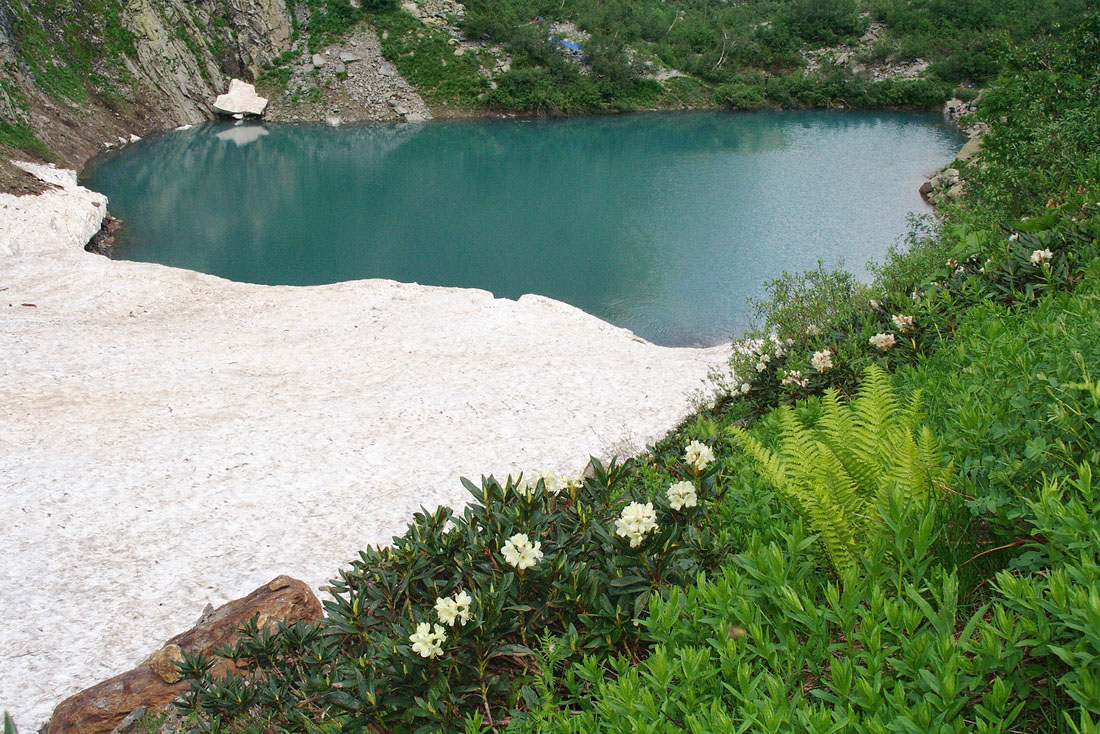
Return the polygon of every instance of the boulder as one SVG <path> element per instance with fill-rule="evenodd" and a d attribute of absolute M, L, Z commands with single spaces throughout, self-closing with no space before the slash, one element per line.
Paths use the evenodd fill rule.
<path fill-rule="evenodd" d="M 238 79 L 233 79 L 230 83 L 228 93 L 218 96 L 213 106 L 215 112 L 225 115 L 250 115 L 261 116 L 267 108 L 268 100 L 257 95 L 256 91 L 254 86 Z"/>
<path fill-rule="evenodd" d="M 963 162 L 969 161 L 977 155 L 980 151 L 982 143 L 982 135 L 976 135 L 969 139 L 956 156 L 956 160 Z"/>
<path fill-rule="evenodd" d="M 325 57 L 321 54 L 313 54 L 312 59 L 312 63 L 315 68 L 320 68 L 324 66 L 326 62 Z"/>
<path fill-rule="evenodd" d="M 356 54 L 352 53 L 345 52 L 339 54 L 340 61 L 346 64 L 357 62 L 362 60 L 362 57 Z"/>
<path fill-rule="evenodd" d="M 285 576 L 280 576 L 241 599 L 231 601 L 203 617 L 195 627 L 170 639 L 138 667 L 69 697 L 56 707 L 47 726 L 47 734 L 109 734 L 139 708 L 149 711 L 162 710 L 184 691 L 186 686 L 180 679 L 175 663 L 182 659 L 184 653 L 209 652 L 236 639 L 238 628 L 254 617 L 259 628 L 275 629 L 279 622 L 311 621 L 322 617 L 322 606 L 304 582 Z M 232 669 L 231 661 L 218 659 L 212 672 L 220 674 Z"/>

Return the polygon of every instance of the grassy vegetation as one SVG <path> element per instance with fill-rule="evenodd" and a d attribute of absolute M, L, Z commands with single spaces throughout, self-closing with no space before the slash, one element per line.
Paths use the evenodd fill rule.
<path fill-rule="evenodd" d="M 493 109 L 538 112 L 611 111 L 674 103 L 647 76 L 664 66 L 687 73 L 709 93 L 694 101 L 703 106 L 758 107 L 799 107 L 928 108 L 938 106 L 959 83 L 985 84 L 1002 69 L 1005 51 L 1043 32 L 1056 34 L 1079 19 L 1088 5 L 1082 0 L 1043 0 L 1026 5 L 985 0 L 850 0 L 822 3 L 811 0 L 752 0 L 736 3 L 699 3 L 688 0 L 562 0 L 471 0 L 459 24 L 468 37 L 499 45 L 512 59 L 511 69 L 498 80 L 501 87 L 484 102 Z M 856 44 L 873 21 L 885 22 L 888 30 L 857 60 L 865 64 L 926 60 L 932 65 L 920 80 L 888 80 L 876 83 L 844 66 L 826 66 L 821 73 L 802 74 L 805 51 L 833 44 Z M 570 21 L 588 34 L 582 57 L 584 68 L 564 57 L 546 39 L 555 33 L 552 24 Z"/>
<path fill-rule="evenodd" d="M 991 94 L 989 146 L 972 170 L 968 193 L 940 225 L 915 225 L 909 248 L 892 252 L 869 287 L 824 269 L 777 279 L 758 308 L 759 328 L 734 357 L 724 396 L 636 461 L 601 466 L 586 480 L 531 476 L 467 484 L 474 503 L 457 516 L 446 509 L 421 513 L 390 549 L 369 549 L 337 578 L 326 621 L 283 627 L 276 635 L 249 627 L 240 643 L 219 653 L 241 665 L 242 674 L 214 680 L 207 659 L 189 656 L 180 667 L 192 686 L 181 704 L 199 731 L 820 732 L 1095 732 L 1100 719 L 1100 484 L 1092 481 L 1100 450 L 1100 196 L 1088 135 L 1100 118 L 1100 18 L 1093 17 L 1062 41 L 1025 47 Z"/>
<path fill-rule="evenodd" d="M 467 484 L 474 503 L 457 516 L 445 509 L 421 513 L 390 549 L 368 549 L 337 578 L 324 622 L 283 626 L 276 634 L 247 627 L 241 642 L 218 653 L 237 662 L 243 672 L 215 680 L 204 657 L 188 657 L 180 667 L 191 686 L 181 705 L 198 731 L 591 732 L 1096 732 L 1100 726 L 1100 480 L 1100 281 L 1100 15 L 1057 37 L 1020 44 L 985 98 L 978 114 L 990 127 L 980 158 L 963 168 L 967 194 L 937 222 L 915 223 L 908 247 L 891 252 L 869 287 L 825 269 L 778 278 L 757 306 L 758 327 L 733 358 L 722 397 L 636 461 L 596 467 L 588 479 L 527 476 Z M 560 110 L 580 100 L 613 105 L 595 81 L 564 88 L 549 63 L 518 69 L 515 83 L 495 90 L 517 96 L 534 87 Z M 853 1 L 804 33 L 820 43 L 860 31 L 843 20 L 862 7 Z M 1019 15 L 1022 28 L 1048 21 L 1073 6 L 1042 3 Z M 794 19 L 823 5 L 788 2 L 787 32 L 806 27 Z M 747 83 L 729 97 L 754 102 L 754 87 Z"/>
<path fill-rule="evenodd" d="M 13 30 L 18 43 L 19 58 L 30 68 L 38 87 L 59 99 L 79 104 L 103 90 L 119 93 L 107 72 L 120 69 L 123 56 L 136 57 L 133 35 L 121 24 L 122 2 L 116 0 L 42 0 L 32 4 L 12 3 L 10 7 L 15 16 Z"/>

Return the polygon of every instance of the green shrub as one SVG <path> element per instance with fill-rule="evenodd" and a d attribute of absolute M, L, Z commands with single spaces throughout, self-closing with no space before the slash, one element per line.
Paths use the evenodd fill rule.
<path fill-rule="evenodd" d="M 663 485 L 654 493 L 628 463 L 604 468 L 595 462 L 595 477 L 563 488 L 511 478 L 503 484 L 490 477 L 479 486 L 466 483 L 476 501 L 457 516 L 447 509 L 417 514 L 407 533 L 387 548 L 366 550 L 333 584 L 334 600 L 326 603 L 328 617 L 320 623 L 282 626 L 276 634 L 246 626 L 239 644 L 218 653 L 234 661 L 246 673 L 217 681 L 210 677 L 207 659 L 186 660 L 184 672 L 191 684 L 184 706 L 210 725 L 297 727 L 329 720 L 355 730 L 379 726 L 398 731 L 455 726 L 469 710 L 484 710 L 499 719 L 530 697 L 532 646 L 545 633 L 561 636 L 568 655 L 624 653 L 637 659 L 642 649 L 641 628 L 636 624 L 655 589 L 685 582 L 732 550 L 704 521 L 717 499 L 716 476 L 721 468 L 703 448 L 697 460 L 689 447 L 679 467 L 680 483 Z"/>
<path fill-rule="evenodd" d="M 965 611 L 956 576 L 927 566 L 936 526 L 895 505 L 891 525 L 920 528 L 906 539 L 884 537 L 878 546 L 891 549 L 886 555 L 924 563 L 926 570 L 920 578 L 907 578 L 886 566 L 844 575 L 840 581 L 823 581 L 814 553 L 806 553 L 814 541 L 796 523 L 781 542 L 754 543 L 722 573 L 682 590 L 674 588 L 651 600 L 647 626 L 655 644 L 648 659 L 634 667 L 625 659 L 604 661 L 588 658 L 558 677 L 566 706 L 544 707 L 531 718 L 523 717 L 509 731 L 522 732 L 829 732 L 1004 732 L 1013 732 L 1041 701 L 1031 701 L 1013 676 L 1025 654 L 1012 617 L 1003 610 L 992 614 L 987 606 Z M 592 701 L 575 712 L 570 702 Z"/>
<path fill-rule="evenodd" d="M 772 451 L 738 426 L 732 430 L 733 439 L 756 460 L 756 470 L 779 491 L 779 495 L 796 511 L 820 538 L 831 564 L 839 572 L 854 570 L 877 532 L 879 512 L 895 493 L 922 508 L 937 487 L 944 487 L 948 474 L 938 443 L 926 426 L 919 428 L 920 414 L 919 392 L 902 403 L 892 389 L 886 372 L 874 365 L 866 370 L 863 384 L 856 399 L 845 406 L 834 389 L 825 391 L 823 410 L 812 428 L 802 423 L 789 406 L 778 410 L 780 433 L 778 450 Z"/>
<path fill-rule="evenodd" d="M 1053 294 L 1041 300 L 1033 309 L 1016 312 L 1005 306 L 985 305 L 975 306 L 959 323 L 952 346 L 919 368 L 904 370 L 901 379 L 938 398 L 928 406 L 930 418 L 954 453 L 960 476 L 967 482 L 973 509 L 997 518 L 1003 532 L 1015 535 L 1014 526 L 1025 511 L 1022 501 L 1033 499 L 1043 477 L 1064 473 L 1082 461 L 1097 462 L 1100 432 L 1095 410 L 1082 402 L 1082 392 L 1076 385 L 1100 363 L 1100 282 L 1094 277 L 1081 283 L 1074 292 Z"/>

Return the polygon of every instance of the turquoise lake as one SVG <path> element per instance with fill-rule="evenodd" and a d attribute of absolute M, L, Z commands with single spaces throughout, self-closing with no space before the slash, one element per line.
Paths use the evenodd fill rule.
<path fill-rule="evenodd" d="M 706 112 L 544 120 L 435 121 L 421 125 L 306 126 L 213 124 L 154 136 L 91 161 L 81 183 L 110 197 L 110 210 L 126 224 L 116 239 L 115 258 L 166 264 L 254 284 L 311 285 L 368 278 L 485 289 L 507 299 L 533 292 L 564 301 L 659 344 L 681 346 L 715 345 L 747 327 L 746 296 L 762 294 L 764 281 L 788 271 L 841 263 L 864 279 L 866 262 L 878 259 L 906 233 L 909 214 L 930 212 L 917 191 L 924 177 L 951 160 L 964 140 L 935 117 L 898 113 L 817 112 L 739 113 Z"/>

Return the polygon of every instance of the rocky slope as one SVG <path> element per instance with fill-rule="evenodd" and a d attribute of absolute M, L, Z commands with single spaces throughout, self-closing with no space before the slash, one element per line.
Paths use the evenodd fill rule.
<path fill-rule="evenodd" d="M 289 4 L 286 0 L 0 0 L 0 190 L 22 193 L 41 191 L 43 186 L 6 162 L 9 157 L 46 159 L 75 168 L 107 146 L 116 145 L 147 133 L 209 119 L 214 98 L 225 91 L 231 78 L 255 81 L 268 66 L 300 58 L 297 68 L 309 84 L 290 85 L 286 94 L 275 100 L 272 117 L 279 120 L 323 120 L 336 114 L 346 120 L 425 118 L 431 115 L 418 95 L 382 57 L 378 38 L 365 26 L 318 54 L 318 65 L 294 30 L 310 20 L 308 3 Z"/>
<path fill-rule="evenodd" d="M 42 150 L 0 138 L 0 142 L 74 166 L 103 148 L 103 142 L 181 124 L 198 122 L 209 116 L 211 102 L 233 76 L 252 76 L 291 46 L 292 22 L 285 0 L 135 0 L 122 4 L 115 0 L 0 0 L 0 112 L 8 128 L 20 129 L 42 143 Z"/>

